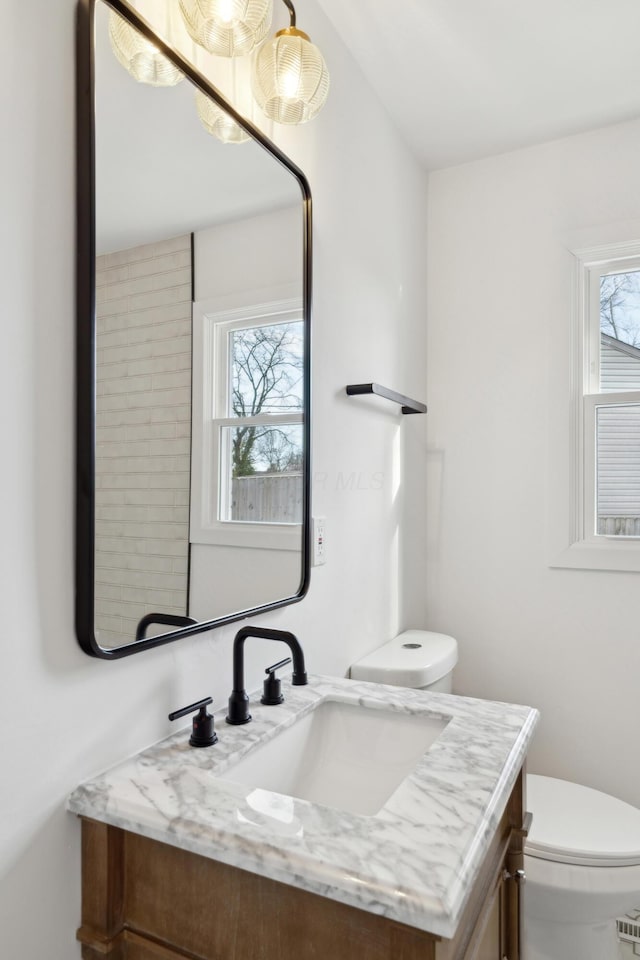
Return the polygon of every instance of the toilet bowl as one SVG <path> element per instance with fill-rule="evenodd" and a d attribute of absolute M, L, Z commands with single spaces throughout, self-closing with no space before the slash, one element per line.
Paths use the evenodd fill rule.
<path fill-rule="evenodd" d="M 527 808 L 533 815 L 533 824 L 525 846 L 525 873 L 527 879 L 523 889 L 523 937 L 521 960 L 620 960 L 615 918 L 640 907 L 640 810 L 604 793 L 566 781 L 531 774 L 527 776 Z M 350 673 L 352 679 L 451 693 L 452 672 L 457 662 L 457 642 L 447 635 L 409 629 L 352 665 Z"/>
<path fill-rule="evenodd" d="M 527 778 L 527 807 L 533 814 L 532 828 L 525 844 L 525 871 L 522 960 L 616 960 L 620 957 L 615 919 L 640 905 L 640 810 L 602 792 L 562 780 L 530 774 Z"/>

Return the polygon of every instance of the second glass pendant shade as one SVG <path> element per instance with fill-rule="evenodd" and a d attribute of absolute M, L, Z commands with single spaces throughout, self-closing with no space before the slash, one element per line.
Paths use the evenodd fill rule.
<path fill-rule="evenodd" d="M 272 16 L 272 0 L 180 0 L 180 9 L 188 32 L 194 41 L 210 53 L 226 57 L 242 56 L 251 52 L 266 36 L 270 28 Z"/>

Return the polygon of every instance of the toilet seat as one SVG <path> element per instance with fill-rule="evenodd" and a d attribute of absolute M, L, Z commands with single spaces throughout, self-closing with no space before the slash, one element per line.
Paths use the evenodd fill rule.
<path fill-rule="evenodd" d="M 626 867 L 640 865 L 640 810 L 611 796 L 584 786 L 558 779 L 530 774 L 527 778 L 527 805 L 533 814 L 532 828 L 525 844 L 525 854 L 533 858 L 583 866 L 610 867 Z"/>

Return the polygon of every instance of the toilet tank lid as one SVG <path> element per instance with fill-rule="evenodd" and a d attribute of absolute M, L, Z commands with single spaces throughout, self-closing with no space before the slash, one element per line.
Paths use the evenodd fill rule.
<path fill-rule="evenodd" d="M 438 681 L 452 670 L 458 659 L 457 643 L 455 639 L 443 634 L 423 630 L 411 629 L 398 635 L 351 666 L 350 675 L 352 679 L 416 688 L 424 687 Z"/>
<path fill-rule="evenodd" d="M 531 830 L 525 844 L 525 853 L 533 857 L 571 864 L 590 866 L 628 866 L 640 864 L 640 810 L 635 807 L 609 795 L 585 786 L 554 778 L 530 774 L 527 777 L 527 808 L 533 815 Z"/>

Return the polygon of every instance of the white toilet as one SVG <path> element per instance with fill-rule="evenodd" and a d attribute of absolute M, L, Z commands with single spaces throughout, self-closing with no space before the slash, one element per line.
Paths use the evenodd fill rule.
<path fill-rule="evenodd" d="M 527 778 L 527 808 L 533 815 L 532 829 L 525 845 L 525 873 L 522 960 L 618 960 L 621 956 L 616 934 L 615 918 L 640 907 L 640 810 L 599 791 L 557 779 L 529 774 Z M 441 634 L 409 629 L 352 665 L 350 678 L 449 693 L 451 689 L 452 672 L 458 660 L 456 639 Z"/>
<path fill-rule="evenodd" d="M 349 676 L 353 679 L 448 693 L 452 691 L 452 672 L 458 660 L 457 640 L 447 635 L 420 630 L 406 630 L 352 665 Z"/>
<path fill-rule="evenodd" d="M 525 845 L 523 960 L 617 960 L 621 956 L 617 939 L 615 918 L 640 907 L 640 810 L 604 793 L 576 784 L 548 777 L 529 774 L 527 778 L 527 809 L 533 813 L 532 827 Z"/>

